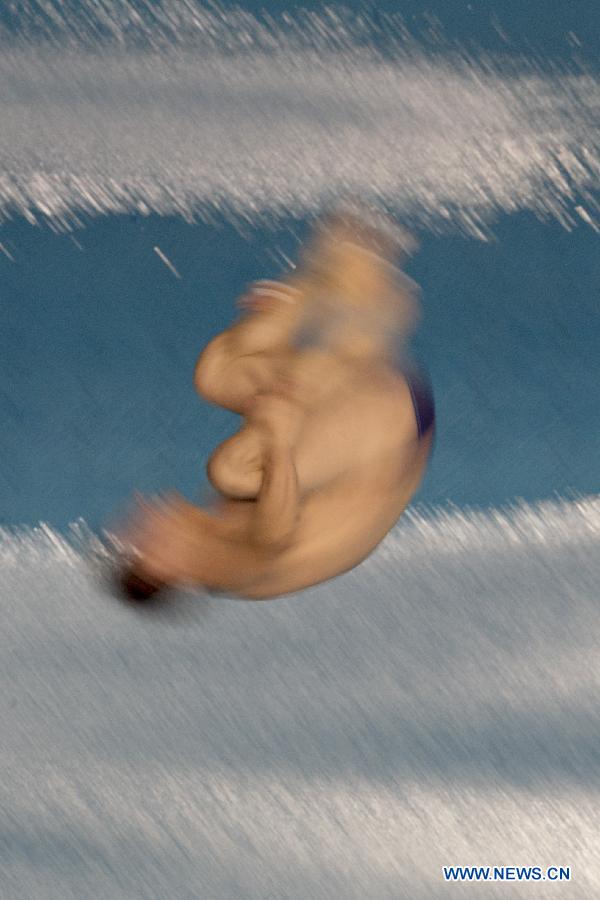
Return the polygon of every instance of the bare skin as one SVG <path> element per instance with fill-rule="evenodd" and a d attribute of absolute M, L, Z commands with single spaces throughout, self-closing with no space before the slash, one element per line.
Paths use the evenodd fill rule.
<path fill-rule="evenodd" d="M 258 600 L 296 591 L 348 571 L 369 555 L 401 515 L 421 481 L 430 450 L 431 434 L 419 440 L 410 392 L 403 377 L 391 365 L 388 315 L 393 291 L 394 315 L 411 316 L 410 298 L 399 296 L 381 259 L 341 241 L 339 232 L 330 247 L 320 247 L 321 270 L 309 280 L 294 279 L 285 286 L 261 283 L 241 302 L 247 312 L 237 324 L 213 340 L 200 356 L 195 373 L 196 387 L 205 398 L 242 414 L 246 420 L 240 431 L 214 451 L 207 472 L 223 498 L 209 510 L 199 509 L 175 494 L 139 508 L 125 536 L 137 549 L 136 570 L 150 581 L 201 585 Z M 295 343 L 298 331 L 310 321 L 318 321 L 318 343 L 299 350 Z M 327 310 L 319 305 L 324 279 L 327 295 L 341 298 Z"/>
<path fill-rule="evenodd" d="M 415 313 L 410 288 L 395 282 L 386 261 L 336 237 L 318 248 L 321 265 L 313 278 L 297 278 L 285 285 L 262 281 L 239 304 L 248 311 L 234 326 L 215 338 L 203 351 L 196 366 L 195 381 L 198 392 L 208 400 L 245 416 L 243 428 L 217 448 L 208 462 L 208 476 L 219 492 L 233 499 L 256 499 L 262 480 L 264 436 L 254 420 L 250 405 L 258 393 L 272 391 L 289 398 L 304 409 L 303 421 L 293 448 L 301 494 L 321 488 L 334 478 L 366 467 L 415 433 L 414 415 L 406 383 L 391 364 L 390 332 L 408 330 Z M 299 349 L 294 341 L 307 323 L 319 332 L 318 343 Z"/>

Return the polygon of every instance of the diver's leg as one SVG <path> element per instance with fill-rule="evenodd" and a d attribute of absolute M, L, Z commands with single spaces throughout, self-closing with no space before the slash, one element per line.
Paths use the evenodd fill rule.
<path fill-rule="evenodd" d="M 390 335 L 376 324 L 366 329 L 364 317 L 343 309 L 342 313 L 319 336 L 319 344 L 295 352 L 290 349 L 273 364 L 273 359 L 247 358 L 244 401 L 261 390 L 279 390 L 301 405 L 305 411 L 304 427 L 297 441 L 296 457 L 301 493 L 316 489 L 358 465 L 373 459 L 377 454 L 379 445 L 394 441 L 399 424 L 409 433 L 413 414 L 408 392 L 387 361 L 390 356 Z M 250 499 L 257 496 L 262 482 L 263 466 L 263 446 L 259 432 L 253 425 L 250 414 L 242 429 L 218 447 L 211 456 L 208 466 L 208 475 L 214 487 L 227 496 L 239 499 Z M 251 364 L 264 366 L 259 375 L 255 368 L 249 376 Z"/>
<path fill-rule="evenodd" d="M 406 330 L 415 312 L 410 284 L 400 281 L 387 261 L 363 248 L 334 236 L 301 300 L 304 309 L 292 317 L 278 305 L 276 312 L 283 318 L 270 320 L 271 333 L 263 332 L 260 317 L 239 325 L 249 331 L 239 331 L 240 347 L 247 338 L 251 347 L 262 346 L 267 338 L 270 352 L 222 354 L 220 366 L 230 364 L 238 390 L 235 411 L 243 411 L 244 403 L 261 390 L 278 390 L 275 382 L 283 375 L 288 384 L 283 391 L 305 409 L 305 421 L 295 449 L 301 493 L 310 491 L 345 473 L 351 468 L 375 458 L 379 447 L 397 440 L 398 428 L 408 436 L 413 418 L 407 390 L 390 365 L 393 332 Z M 263 446 L 249 415 L 247 425 L 213 452 L 208 469 L 212 484 L 225 495 L 238 498 L 255 498 L 262 482 Z M 316 345 L 294 352 L 289 340 L 303 314 L 316 325 Z"/>
<path fill-rule="evenodd" d="M 266 389 L 275 368 L 289 350 L 291 340 L 302 316 L 302 292 L 289 283 L 258 282 L 242 300 L 240 305 L 248 311 L 237 323 L 213 339 L 202 352 L 196 365 L 194 380 L 196 388 L 205 399 L 236 412 L 243 412 L 248 401 L 257 391 Z"/>
<path fill-rule="evenodd" d="M 416 440 L 416 424 L 410 392 L 404 380 L 392 372 L 361 367 L 356 368 L 352 375 L 347 369 L 338 387 L 311 404 L 304 403 L 299 389 L 292 388 L 287 395 L 296 401 L 303 410 L 302 426 L 294 440 L 294 454 L 301 495 L 316 490 L 354 469 L 373 465 L 378 458 L 403 444 Z M 241 430 L 221 444 L 211 456 L 207 469 L 209 477 L 215 488 L 225 495 L 237 499 L 254 499 L 260 491 L 264 470 L 265 439 L 261 429 L 254 424 L 250 409 L 248 420 Z M 339 377 L 333 366 L 329 370 L 323 369 L 321 374 L 333 382 Z"/>
<path fill-rule="evenodd" d="M 207 475 L 212 485 L 222 494 L 233 499 L 254 499 L 260 490 L 263 474 L 263 445 L 257 430 L 246 423 L 242 429 L 219 445 L 209 459 L 207 466 Z"/>
<path fill-rule="evenodd" d="M 279 358 L 277 366 L 272 359 L 260 359 L 265 383 L 260 383 L 256 368 L 249 376 L 250 369 L 245 369 L 247 394 L 242 398 L 246 420 L 240 430 L 220 444 L 212 453 L 207 464 L 207 475 L 212 485 L 221 493 L 233 499 L 254 499 L 260 491 L 263 475 L 265 442 L 263 434 L 253 421 L 251 403 L 259 393 L 267 391 L 285 396 L 303 408 L 305 422 L 317 415 L 323 406 L 334 403 L 340 387 L 348 378 L 346 367 L 340 367 L 330 353 L 318 349 L 310 348 L 302 351 L 288 351 L 285 360 Z M 311 472 L 316 468 L 323 452 L 313 441 L 303 441 L 303 457 L 316 456 L 310 467 Z M 312 479 L 302 479 L 299 486 L 304 493 L 314 486 Z M 326 451 L 328 427 L 325 421 L 325 434 L 320 437 Z M 241 369 L 236 373 L 241 377 Z"/>
<path fill-rule="evenodd" d="M 355 244 L 344 242 L 335 245 L 336 258 L 326 272 L 330 296 L 317 346 L 293 356 L 285 372 L 296 392 L 295 399 L 306 407 L 307 414 L 295 448 L 295 457 L 301 491 L 315 490 L 359 467 L 371 467 L 383 455 L 417 439 L 415 413 L 408 384 L 394 366 L 394 346 L 411 328 L 417 313 L 413 284 L 398 273 L 387 260 Z"/>

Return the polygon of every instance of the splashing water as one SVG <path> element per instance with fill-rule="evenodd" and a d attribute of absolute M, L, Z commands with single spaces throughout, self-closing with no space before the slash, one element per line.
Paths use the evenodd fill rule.
<path fill-rule="evenodd" d="M 496 512 L 408 513 L 370 559 L 347 576 L 275 604 L 243 604 L 186 593 L 151 614 L 116 603 L 91 576 L 89 557 L 103 572 L 103 546 L 81 524 L 68 539 L 48 528 L 0 530 L 0 672 L 2 717 L 0 808 L 3 813 L 0 866 L 3 897 L 43 900 L 211 898 L 428 898 L 473 896 L 473 885 L 444 885 L 441 865 L 571 865 L 574 881 L 551 892 L 580 900 L 598 897 L 598 630 L 600 500 L 592 498 Z M 242 12 L 207 11 L 191 0 L 152 2 L 31 0 L 6 4 L 6 24 L 0 35 L 0 217 L 18 215 L 67 229 L 85 215 L 136 212 L 273 221 L 280 213 L 313 214 L 338 193 L 366 196 L 435 231 L 458 228 L 481 237 L 497 213 L 527 209 L 570 226 L 578 218 L 596 228 L 600 151 L 598 79 L 591 74 L 419 49 L 397 21 L 385 45 L 371 22 L 331 11 L 266 22 Z M 506 885 L 478 885 L 477 897 L 506 897 Z"/>
<path fill-rule="evenodd" d="M 555 887 L 561 897 L 594 898 L 600 889 L 598 843 L 598 603 L 600 500 L 591 498 L 490 513 L 413 514 L 398 525 L 375 555 L 351 573 L 296 597 L 268 604 L 237 603 L 190 593 L 147 615 L 115 602 L 89 576 L 80 549 L 98 551 L 97 541 L 80 525 L 68 541 L 47 528 L 0 535 L 3 620 L 0 654 L 3 713 L 1 809 L 11 810 L 4 829 L 3 888 L 7 897 L 76 898 L 285 897 L 416 898 L 470 896 L 475 887 L 443 884 L 441 865 L 571 865 L 574 882 Z M 478 886 L 477 897 L 506 897 L 506 884 Z"/>
<path fill-rule="evenodd" d="M 385 54 L 377 48 L 380 37 L 364 19 L 355 21 L 332 12 L 269 23 L 269 27 L 246 13 L 209 12 L 193 3 L 142 4 L 141 11 L 125 1 L 80 6 L 55 2 L 27 4 L 16 34 L 4 30 L 0 60 L 0 214 L 49 219 L 63 227 L 84 214 L 130 212 L 208 216 L 215 210 L 239 220 L 275 219 L 279 213 L 311 214 L 341 194 L 358 194 L 400 212 L 406 221 L 435 230 L 459 227 L 482 237 L 495 213 L 527 209 L 557 219 L 568 227 L 579 218 L 594 226 L 599 208 L 595 196 L 600 168 L 599 85 L 596 76 L 582 72 L 536 71 L 534 65 L 437 53 L 428 56 L 396 28 Z"/>

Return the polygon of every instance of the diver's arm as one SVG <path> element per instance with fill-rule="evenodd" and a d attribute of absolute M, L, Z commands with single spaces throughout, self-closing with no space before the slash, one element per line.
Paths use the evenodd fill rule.
<path fill-rule="evenodd" d="M 293 539 L 299 521 L 300 497 L 298 480 L 294 457 L 294 449 L 304 421 L 304 409 L 281 394 L 270 393 L 257 396 L 249 413 L 249 420 L 259 431 L 262 436 L 263 454 L 263 466 L 262 483 L 255 502 L 255 513 L 252 524 L 251 540 L 262 549 L 277 552 L 290 544 Z"/>
<path fill-rule="evenodd" d="M 257 497 L 251 537 L 252 542 L 264 550 L 277 552 L 290 545 L 296 530 L 299 518 L 299 495 L 298 480 L 291 446 L 287 443 L 274 441 L 265 453 L 262 485 Z"/>

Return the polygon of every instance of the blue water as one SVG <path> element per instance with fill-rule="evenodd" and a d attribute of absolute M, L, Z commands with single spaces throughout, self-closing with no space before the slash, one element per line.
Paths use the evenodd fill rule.
<path fill-rule="evenodd" d="M 597 473 L 600 448 L 598 189 L 600 169 L 598 54 L 600 10 L 595 4 L 446 2 L 321 9 L 321 4 L 277 5 L 275 23 L 250 0 L 240 8 L 111 0 L 105 4 L 53 1 L 5 8 L 0 75 L 0 508 L 0 715 L 0 894 L 8 900 L 180 900 L 190 898 L 496 898 L 517 895 L 507 884 L 444 884 L 441 865 L 567 865 L 573 882 L 552 885 L 552 896 L 592 900 L 600 893 L 598 716 L 600 511 Z M 379 200 L 417 232 L 421 246 L 407 268 L 422 289 L 423 320 L 413 348 L 432 371 L 438 411 L 438 445 L 415 505 L 367 562 L 348 575 L 276 603 L 250 604 L 183 591 L 164 604 L 136 610 L 116 602 L 105 579 L 106 562 L 93 534 L 124 510 L 134 489 L 150 492 L 174 486 L 192 499 L 202 496 L 206 455 L 235 427 L 236 417 L 200 402 L 192 386 L 193 363 L 205 342 L 232 320 L 235 298 L 251 279 L 277 275 L 295 255 L 312 219 L 337 193 L 351 190 Z"/>
<path fill-rule="evenodd" d="M 351 0 L 342 4 L 325 5 L 317 0 L 285 0 L 274 5 L 259 0 L 245 0 L 241 3 L 222 0 L 217 4 L 189 4 L 188 9 L 200 8 L 226 12 L 243 10 L 269 26 L 274 22 L 280 22 L 287 15 L 303 23 L 312 14 L 326 17 L 329 12 L 342 13 L 345 22 L 377 42 L 378 48 L 385 50 L 392 37 L 404 26 L 412 37 L 433 47 L 456 45 L 480 52 L 537 55 L 549 65 L 561 60 L 582 59 L 591 66 L 596 65 L 600 43 L 597 7 L 592 3 L 565 4 L 557 0 L 534 0 L 526 5 L 518 0 L 504 0 L 501 4 L 491 0 L 414 0 L 366 2 Z M 58 17 L 72 30 L 79 29 L 83 9 L 87 13 L 94 5 L 88 0 L 54 0 L 45 6 L 37 0 L 30 1 L 31 13 L 27 16 L 19 5 L 3 9 L 0 20 L 11 33 L 32 33 L 37 36 L 64 30 L 57 22 Z M 178 10 L 177 2 L 146 3 L 140 0 L 107 4 L 107 10 L 120 10 L 119 22 L 126 19 L 131 27 L 130 10 L 137 10 L 143 24 L 150 27 L 157 22 L 173 22 L 177 16 L 160 14 L 161 9 Z M 103 16 L 96 9 L 94 37 L 103 39 L 114 30 L 115 16 Z M 145 28 L 135 21 L 133 30 Z M 169 31 L 177 36 L 177 27 Z"/>
<path fill-rule="evenodd" d="M 47 522 L 61 529 L 80 515 L 97 528 L 136 490 L 155 491 L 171 485 L 192 498 L 199 496 L 207 454 L 235 427 L 235 417 L 201 402 L 192 386 L 193 365 L 201 347 L 233 318 L 235 298 L 252 278 L 277 274 L 276 250 L 293 255 L 296 235 L 304 234 L 303 222 L 282 223 L 274 232 L 257 228 L 244 235 L 222 220 L 209 226 L 153 217 L 99 219 L 73 235 L 82 249 L 69 236 L 16 221 L 2 227 L 2 240 L 15 259 L 0 256 L 4 300 L 0 348 L 4 418 L 2 520 L 6 524 Z M 436 389 L 439 423 L 437 451 L 418 499 L 424 504 L 499 506 L 519 497 L 531 501 L 594 491 L 599 487 L 595 462 L 600 456 L 600 406 L 598 398 L 600 323 L 595 306 L 600 276 L 597 233 L 583 224 L 571 232 L 523 213 L 494 222 L 492 241 L 422 235 L 422 247 L 408 269 L 422 287 L 423 319 L 415 350 L 430 368 Z M 178 280 L 152 250 L 159 244 L 182 276 Z"/>

